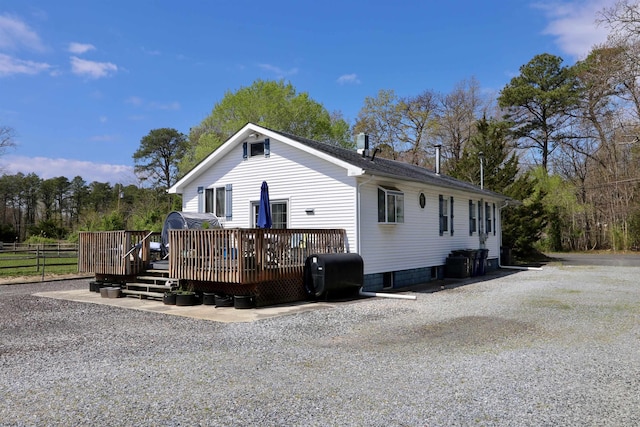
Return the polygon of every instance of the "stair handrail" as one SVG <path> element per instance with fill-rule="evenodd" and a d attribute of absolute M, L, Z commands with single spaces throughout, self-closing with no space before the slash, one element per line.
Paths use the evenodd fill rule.
<path fill-rule="evenodd" d="M 123 259 L 130 255 L 137 247 L 139 245 L 134 245 L 126 254 L 122 256 Z M 142 239 L 140 240 L 139 244 L 141 244 L 155 232 L 151 231 Z"/>

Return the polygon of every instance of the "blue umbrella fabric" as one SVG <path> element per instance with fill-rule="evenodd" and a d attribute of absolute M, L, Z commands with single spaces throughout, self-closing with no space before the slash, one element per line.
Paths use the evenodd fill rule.
<path fill-rule="evenodd" d="M 268 229 L 272 227 L 272 220 L 268 186 L 266 181 L 263 181 L 261 187 L 260 199 L 257 222 L 257 227 L 262 228 Z"/>

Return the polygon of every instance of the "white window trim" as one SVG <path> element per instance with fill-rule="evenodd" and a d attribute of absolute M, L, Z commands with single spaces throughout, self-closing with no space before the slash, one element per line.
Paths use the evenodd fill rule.
<path fill-rule="evenodd" d="M 378 224 L 399 224 L 404 223 L 404 192 L 394 187 L 379 185 L 377 190 L 378 210 L 378 215 L 380 208 L 379 191 L 384 192 L 384 217 L 385 221 L 380 221 L 380 217 L 378 216 Z M 395 221 L 388 221 L 388 196 L 393 196 L 396 202 L 395 205 Z M 401 206 L 399 205 L 398 200 L 401 202 Z M 398 215 L 400 211 L 401 215 Z"/>
<path fill-rule="evenodd" d="M 285 204 L 286 206 L 287 214 L 286 229 L 290 229 L 290 222 L 291 218 L 290 211 L 290 204 L 288 199 L 270 199 L 270 205 L 277 204 Z M 251 228 L 257 228 L 256 222 L 257 210 L 260 203 L 258 199 L 257 201 L 250 201 L 250 208 Z"/>
<path fill-rule="evenodd" d="M 205 188 L 204 192 L 205 194 L 204 208 L 204 212 L 212 213 L 221 219 L 225 217 L 226 201 L 226 186 L 217 186 L 213 187 Z M 222 194 L 222 203 L 221 212 L 223 213 L 218 213 L 219 208 L 218 203 L 218 194 L 220 191 Z M 208 211 L 207 195 L 211 194 L 212 201 L 211 206 L 212 210 Z"/>

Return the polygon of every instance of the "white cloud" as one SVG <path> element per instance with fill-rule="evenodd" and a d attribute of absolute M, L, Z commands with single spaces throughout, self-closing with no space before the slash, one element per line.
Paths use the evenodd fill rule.
<path fill-rule="evenodd" d="M 4 173 L 11 174 L 15 174 L 21 172 L 25 174 L 34 173 L 43 179 L 47 179 L 60 176 L 64 176 L 71 180 L 76 176 L 82 177 L 85 181 L 89 183 L 93 181 L 117 183 L 135 183 L 136 179 L 133 166 L 98 163 L 71 159 L 36 157 L 16 156 L 8 155 L 0 158 L 0 168 Z"/>
<path fill-rule="evenodd" d="M 180 102 L 175 101 L 173 102 L 166 103 L 152 102 L 148 105 L 151 109 L 160 110 L 175 111 L 180 110 L 181 106 Z"/>
<path fill-rule="evenodd" d="M 95 142 L 110 142 L 115 141 L 119 139 L 119 137 L 115 135 L 95 135 L 91 137 L 90 136 L 90 141 Z M 106 122 L 106 117 L 105 120 Z"/>
<path fill-rule="evenodd" d="M 68 47 L 68 51 L 71 53 L 76 54 L 82 54 L 92 50 L 93 50 L 97 49 L 91 44 L 84 44 L 75 42 L 71 42 Z"/>
<path fill-rule="evenodd" d="M 33 75 L 52 69 L 50 64 L 20 59 L 4 54 L 0 53 L 0 76 L 7 76 L 15 74 L 22 74 Z"/>
<path fill-rule="evenodd" d="M 38 34 L 20 19 L 6 14 L 0 16 L 0 48 L 14 50 L 18 50 L 22 48 L 26 48 L 30 50 L 39 51 L 44 51 L 45 48 Z"/>
<path fill-rule="evenodd" d="M 340 76 L 337 80 L 338 83 L 342 85 L 347 84 L 359 84 L 362 82 L 358 79 L 357 74 L 353 73 L 354 74 L 347 74 Z"/>
<path fill-rule="evenodd" d="M 135 107 L 144 107 L 148 110 L 159 110 L 176 111 L 181 109 L 181 104 L 177 101 L 170 102 L 166 103 L 157 102 L 153 101 L 146 101 L 139 97 L 135 96 L 131 96 L 124 101 L 124 102 L 131 105 Z"/>
<path fill-rule="evenodd" d="M 152 50 L 148 49 L 143 46 L 144 47 L 141 47 L 142 52 L 148 55 L 155 56 L 161 55 L 161 51 L 159 50 Z"/>
<path fill-rule="evenodd" d="M 100 62 L 85 60 L 74 56 L 70 57 L 72 72 L 77 75 L 84 76 L 95 79 L 109 76 L 117 71 L 118 67 L 114 64 L 109 62 Z"/>
<path fill-rule="evenodd" d="M 293 68 L 289 70 L 284 70 L 279 67 L 270 64 L 266 64 L 262 63 L 264 64 L 258 64 L 258 66 L 262 69 L 270 72 L 274 74 L 279 78 L 294 75 L 298 73 L 298 68 Z"/>
<path fill-rule="evenodd" d="M 130 104 L 137 107 L 137 106 L 141 106 L 143 103 L 144 102 L 142 98 L 135 96 L 131 96 L 125 100 L 125 103 Z"/>
<path fill-rule="evenodd" d="M 552 1 L 536 3 L 534 7 L 544 10 L 549 22 L 543 33 L 554 36 L 559 47 L 563 52 L 576 58 L 584 58 L 589 52 L 593 46 L 602 43 L 606 40 L 608 33 L 606 28 L 596 23 L 597 16 L 604 8 L 612 6 L 616 0 L 589 0 L 585 1 Z"/>

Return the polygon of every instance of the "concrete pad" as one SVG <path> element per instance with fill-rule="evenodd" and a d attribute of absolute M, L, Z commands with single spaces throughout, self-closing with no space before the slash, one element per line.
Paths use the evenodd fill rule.
<path fill-rule="evenodd" d="M 52 291 L 35 293 L 34 296 L 80 302 L 114 306 L 131 309 L 193 318 L 226 323 L 243 322 L 253 322 L 259 320 L 320 309 L 334 308 L 337 304 L 324 302 L 299 302 L 274 306 L 248 309 L 236 309 L 232 307 L 223 307 L 217 308 L 212 305 L 180 306 L 166 305 L 161 301 L 149 299 L 140 299 L 132 297 L 112 298 L 104 298 L 98 293 L 87 290 L 73 290 L 69 291 Z"/>

